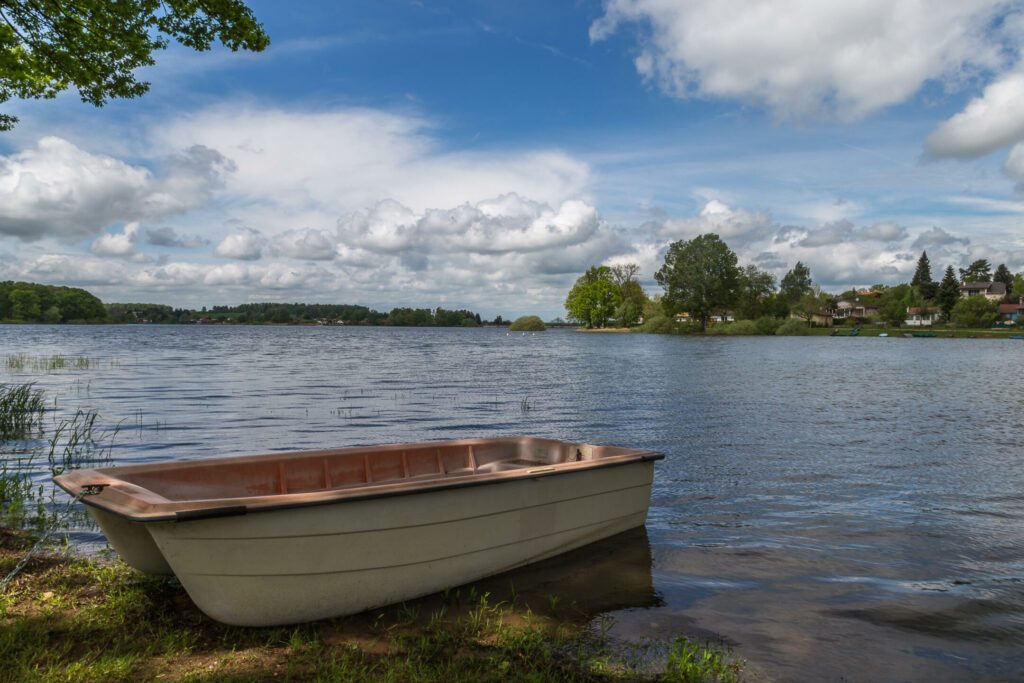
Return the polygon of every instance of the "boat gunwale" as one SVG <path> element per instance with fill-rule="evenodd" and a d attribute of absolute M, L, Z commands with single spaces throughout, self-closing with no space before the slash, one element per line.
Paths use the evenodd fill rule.
<path fill-rule="evenodd" d="M 419 481 L 397 480 L 332 489 L 263 495 L 181 500 L 168 499 L 146 488 L 123 479 L 118 475 L 176 469 L 186 463 L 191 467 L 217 466 L 227 463 L 242 464 L 267 460 L 284 460 L 352 453 L 375 453 L 426 446 L 446 447 L 511 442 L 537 441 L 599 448 L 603 446 L 535 437 L 501 437 L 493 439 L 468 439 L 284 452 L 242 456 L 228 456 L 190 461 L 174 460 L 117 467 L 73 470 L 54 477 L 54 482 L 67 493 L 77 497 L 90 485 L 102 486 L 100 493 L 82 496 L 81 502 L 133 522 L 179 522 L 395 497 L 528 480 L 663 459 L 665 455 L 657 451 L 610 446 L 625 453 L 588 460 L 546 464 L 512 470 L 463 474 Z M 124 501 L 104 499 L 103 495 L 110 488 Z"/>

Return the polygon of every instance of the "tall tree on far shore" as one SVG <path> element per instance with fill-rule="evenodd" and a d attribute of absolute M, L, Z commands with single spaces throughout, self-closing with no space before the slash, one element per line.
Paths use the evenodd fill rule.
<path fill-rule="evenodd" d="M 776 286 L 776 280 L 774 275 L 751 264 L 744 267 L 741 271 L 737 301 L 735 306 L 738 319 L 755 319 L 767 314 L 769 300 L 775 292 Z"/>
<path fill-rule="evenodd" d="M 624 285 L 630 282 L 634 282 L 638 281 L 639 267 L 637 263 L 628 263 L 611 266 L 609 271 L 612 278 L 620 288 Z"/>
<path fill-rule="evenodd" d="M 620 291 L 613 278 L 612 270 L 607 266 L 592 266 L 585 274 L 579 277 L 570 291 L 564 304 L 571 320 L 582 324 L 589 328 L 596 327 L 601 328 L 606 327 L 609 320 L 614 316 L 616 308 L 621 301 Z"/>
<path fill-rule="evenodd" d="M 813 289 L 813 283 L 809 268 L 799 261 L 783 278 L 780 284 L 780 294 L 791 306 L 796 304 L 807 294 L 812 293 Z"/>
<path fill-rule="evenodd" d="M 936 299 L 944 319 L 949 320 L 953 310 L 960 297 L 960 283 L 957 278 L 953 266 L 949 265 L 946 270 L 943 278 L 939 285 L 936 296 Z"/>
<path fill-rule="evenodd" d="M 629 327 L 635 325 L 643 315 L 644 304 L 647 300 L 647 295 L 638 279 L 639 267 L 635 262 L 611 266 L 611 275 L 619 289 L 620 300 L 615 310 L 614 316 L 617 320 L 617 324 L 623 327 Z"/>
<path fill-rule="evenodd" d="M 680 311 L 687 311 L 691 317 L 700 321 L 702 331 L 706 329 L 708 320 L 715 311 L 730 306 L 734 303 L 740 283 L 740 274 L 736 255 L 716 234 L 706 233 L 687 241 L 676 241 L 670 245 L 663 265 L 655 275 L 656 281 L 666 289 L 662 301 L 667 315 L 673 315 Z"/>
<path fill-rule="evenodd" d="M 963 268 L 959 269 L 961 281 L 965 283 L 984 282 L 991 282 L 992 277 L 991 272 L 991 265 L 987 259 L 977 259 L 970 264 L 966 269 Z"/>
<path fill-rule="evenodd" d="M 1013 291 L 1014 283 L 1014 274 L 1009 270 L 1005 264 L 1000 264 L 997 268 L 993 276 L 993 282 L 1002 282 L 1006 287 L 1006 298 L 1010 297 Z"/>
<path fill-rule="evenodd" d="M 930 267 L 930 263 L 926 251 L 923 251 L 918 261 L 914 276 L 911 282 L 912 286 L 917 288 L 918 291 L 925 300 L 929 300 L 933 299 L 937 291 L 938 283 L 933 281 Z"/>
<path fill-rule="evenodd" d="M 249 8 L 239 0 L 2 0 L 0 8 L 0 103 L 13 99 L 52 99 L 62 91 L 74 87 L 83 101 L 100 107 L 112 98 L 135 98 L 147 93 L 150 83 L 136 79 L 135 69 L 155 64 L 153 53 L 167 48 L 171 40 L 198 51 L 209 51 L 215 39 L 231 50 L 263 51 L 269 44 L 269 38 Z M 0 113 L 0 130 L 9 130 L 18 120 L 13 116 Z"/>

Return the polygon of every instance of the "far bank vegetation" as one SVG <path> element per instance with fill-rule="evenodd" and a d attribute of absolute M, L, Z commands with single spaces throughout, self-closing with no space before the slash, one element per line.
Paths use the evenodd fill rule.
<path fill-rule="evenodd" d="M 517 318 L 509 327 L 509 331 L 525 331 L 534 332 L 546 330 L 546 326 L 540 317 L 533 315 L 528 315 Z"/>
<path fill-rule="evenodd" d="M 798 261 L 779 281 L 774 274 L 753 264 L 740 265 L 737 256 L 717 234 L 710 233 L 672 243 L 653 278 L 663 291 L 650 297 L 640 282 L 639 266 L 631 264 L 593 266 L 577 279 L 564 301 L 569 320 L 587 329 L 622 328 L 653 333 L 728 335 L 798 335 L 827 332 L 816 328 L 848 327 L 854 335 L 864 325 L 879 331 L 905 327 L 940 327 L 967 331 L 997 327 L 1012 330 L 1024 325 L 1024 273 L 1013 274 L 1004 264 L 994 269 L 986 259 L 978 259 L 958 271 L 949 265 L 940 281 L 933 280 L 927 252 L 921 254 L 912 281 L 893 285 L 878 284 L 834 294 L 823 291 L 813 278 L 809 266 Z"/>

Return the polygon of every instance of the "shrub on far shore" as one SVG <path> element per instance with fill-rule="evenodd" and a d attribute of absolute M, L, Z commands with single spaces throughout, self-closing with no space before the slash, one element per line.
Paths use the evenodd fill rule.
<path fill-rule="evenodd" d="M 509 327 L 509 331 L 546 331 L 546 326 L 539 316 L 523 316 L 516 319 Z"/>
<path fill-rule="evenodd" d="M 776 329 L 775 334 L 783 336 L 802 336 L 809 334 L 809 329 L 806 322 L 796 319 L 790 319 L 785 321 Z"/>
<path fill-rule="evenodd" d="M 754 321 L 748 320 L 741 320 L 741 321 L 729 323 L 718 323 L 708 329 L 705 333 L 709 336 L 746 336 L 759 334 L 758 330 Z"/>
<path fill-rule="evenodd" d="M 763 316 L 754 321 L 757 328 L 757 333 L 764 335 L 772 335 L 777 333 L 777 331 L 784 321 L 779 318 L 768 316 Z"/>
<path fill-rule="evenodd" d="M 675 321 L 671 317 L 664 315 L 651 315 L 646 318 L 643 324 L 633 329 L 637 332 L 651 333 L 656 334 L 671 334 L 677 332 Z"/>
<path fill-rule="evenodd" d="M 972 328 L 987 328 L 993 325 L 998 315 L 998 304 L 980 296 L 962 298 L 956 303 L 951 314 L 951 320 L 957 327 Z"/>
<path fill-rule="evenodd" d="M 736 322 L 732 323 L 725 327 L 724 334 L 730 336 L 747 336 L 761 334 L 755 321 L 749 320 L 741 320 Z"/>

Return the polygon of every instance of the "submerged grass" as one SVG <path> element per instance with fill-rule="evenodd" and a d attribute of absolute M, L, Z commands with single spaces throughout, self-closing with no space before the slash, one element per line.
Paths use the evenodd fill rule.
<path fill-rule="evenodd" d="M 735 683 L 741 667 L 718 650 L 682 638 L 668 645 L 667 665 L 654 672 L 609 642 L 605 631 L 533 614 L 512 602 L 494 602 L 487 592 L 464 604 L 418 602 L 347 618 L 281 628 L 237 628 L 215 623 L 196 610 L 176 581 L 144 576 L 120 562 L 103 562 L 63 556 L 35 558 L 0 601 L 0 682 L 90 680 L 121 681 L 149 680 L 224 681 L 292 680 L 349 681 L 677 681 L 685 683 Z M 16 564 L 28 538 L 0 531 L 0 575 Z"/>
<path fill-rule="evenodd" d="M 6 368 L 13 372 L 20 372 L 29 371 L 37 373 L 44 373 L 65 370 L 87 370 L 100 367 L 101 363 L 91 358 L 84 356 L 68 356 L 61 354 L 41 355 L 37 356 L 24 353 L 6 355 Z M 110 361 L 110 367 L 116 367 L 120 365 L 115 361 Z"/>

